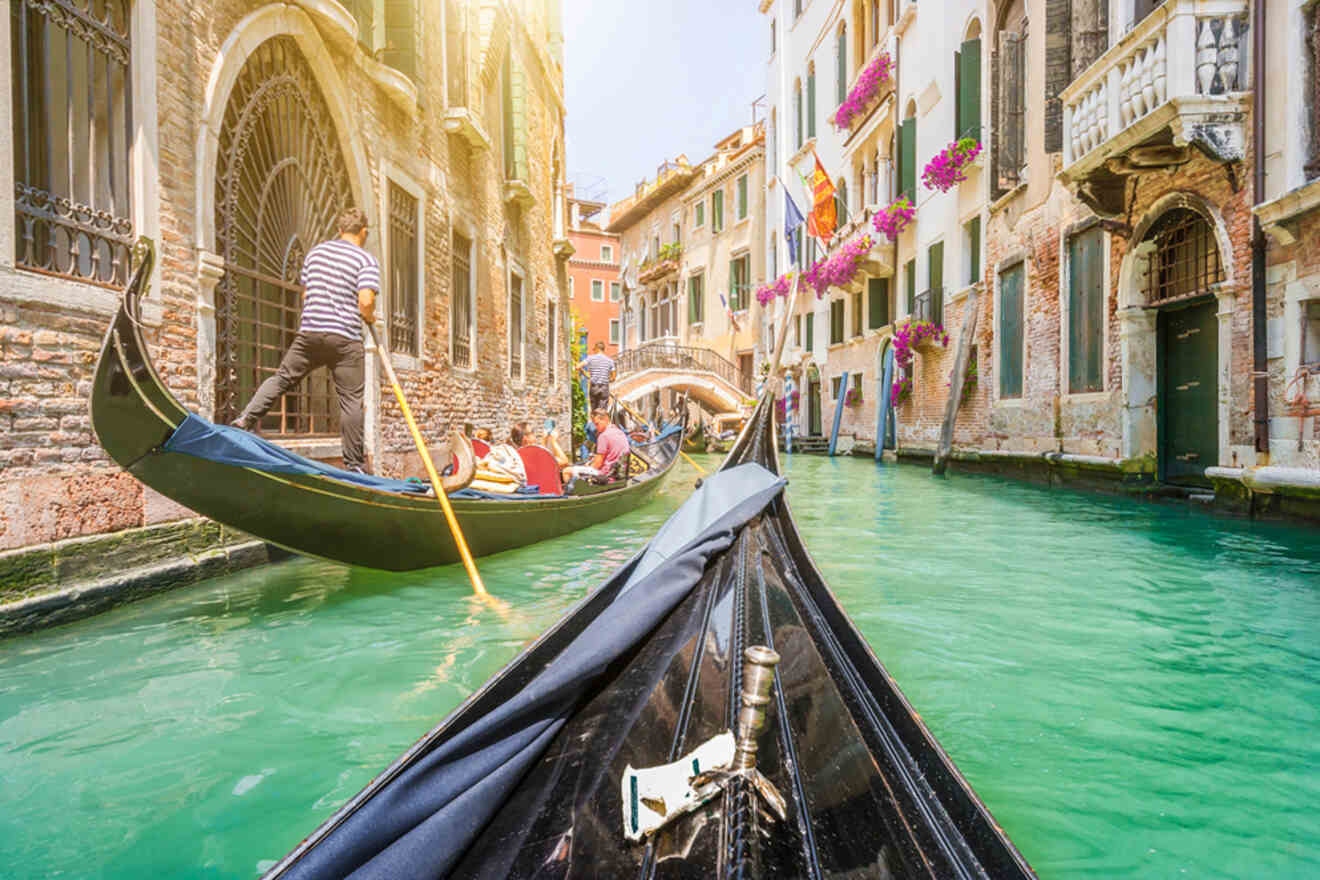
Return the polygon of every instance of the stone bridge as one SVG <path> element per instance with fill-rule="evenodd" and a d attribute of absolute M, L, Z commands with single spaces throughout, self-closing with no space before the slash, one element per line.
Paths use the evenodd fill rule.
<path fill-rule="evenodd" d="M 736 365 L 709 349 L 656 342 L 622 352 L 616 359 L 617 377 L 611 389 L 620 400 L 631 403 L 650 393 L 666 388 L 688 393 L 689 399 L 699 402 L 713 413 L 742 411 L 745 403 L 753 398 L 752 378 L 743 374 Z"/>

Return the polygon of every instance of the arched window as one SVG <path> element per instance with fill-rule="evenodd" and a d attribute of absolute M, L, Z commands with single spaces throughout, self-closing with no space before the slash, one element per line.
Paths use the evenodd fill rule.
<path fill-rule="evenodd" d="M 794 128 L 795 132 L 794 147 L 795 151 L 802 148 L 804 141 L 803 95 L 801 81 L 797 80 L 794 84 Z"/>
<path fill-rule="evenodd" d="M 816 73 L 813 61 L 808 64 L 806 95 L 806 137 L 810 139 L 816 137 Z"/>
<path fill-rule="evenodd" d="M 846 180 L 841 176 L 836 183 L 836 205 L 837 225 L 841 227 L 848 222 L 849 217 L 848 202 L 848 192 Z"/>
<path fill-rule="evenodd" d="M 879 0 L 870 0 L 870 45 L 873 47 L 879 43 L 880 37 L 880 4 Z"/>
<path fill-rule="evenodd" d="M 1151 228 L 1143 240 L 1151 243 L 1146 270 L 1146 299 L 1148 304 L 1192 297 L 1208 292 L 1210 286 L 1223 280 L 1224 274 L 1217 243 L 1211 225 L 1202 215 L 1188 208 L 1177 208 L 1163 215 Z"/>

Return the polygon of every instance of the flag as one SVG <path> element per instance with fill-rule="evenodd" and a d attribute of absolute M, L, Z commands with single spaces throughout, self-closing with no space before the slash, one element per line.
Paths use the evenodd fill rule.
<path fill-rule="evenodd" d="M 722 292 L 719 296 L 722 304 L 725 309 L 727 317 L 734 332 L 740 332 L 740 326 L 734 312 L 724 294 Z"/>
<path fill-rule="evenodd" d="M 786 187 L 784 187 L 786 201 L 784 223 L 784 234 L 788 244 L 788 248 L 792 264 L 800 265 L 800 256 L 797 251 L 797 245 L 794 234 L 797 229 L 804 221 L 803 215 L 794 202 Z"/>
<path fill-rule="evenodd" d="M 832 238 L 836 228 L 837 218 L 836 206 L 834 201 L 835 189 L 819 158 L 813 151 L 815 166 L 811 181 L 813 206 L 807 221 L 808 231 L 824 244 Z"/>

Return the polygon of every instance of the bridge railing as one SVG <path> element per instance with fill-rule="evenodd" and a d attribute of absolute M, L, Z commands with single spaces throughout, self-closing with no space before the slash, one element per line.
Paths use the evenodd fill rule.
<path fill-rule="evenodd" d="M 646 369 L 666 369 L 711 372 L 750 397 L 753 388 L 752 377 L 743 373 L 738 366 L 709 349 L 662 342 L 655 342 L 621 352 L 616 358 L 616 369 L 619 376 Z"/>

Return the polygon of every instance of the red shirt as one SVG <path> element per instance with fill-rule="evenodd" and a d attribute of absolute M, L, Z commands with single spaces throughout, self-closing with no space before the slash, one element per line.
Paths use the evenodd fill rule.
<path fill-rule="evenodd" d="M 596 452 L 604 456 L 600 470 L 608 474 L 616 462 L 628 454 L 630 448 L 628 439 L 622 430 L 615 424 L 610 424 L 598 437 Z"/>

